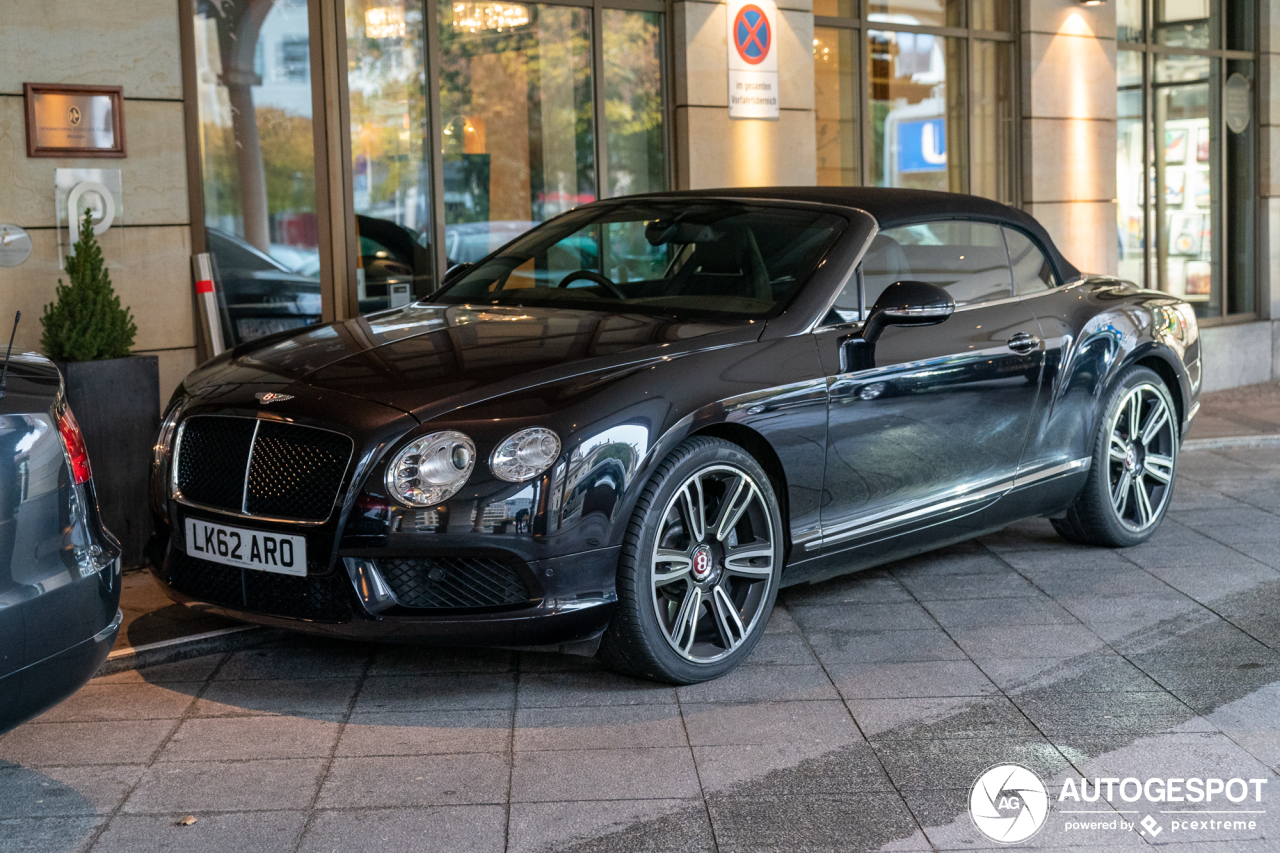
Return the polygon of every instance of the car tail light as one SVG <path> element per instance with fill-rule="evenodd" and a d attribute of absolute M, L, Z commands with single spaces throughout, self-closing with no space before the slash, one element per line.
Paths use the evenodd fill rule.
<path fill-rule="evenodd" d="M 64 405 L 58 415 L 58 427 L 70 465 L 74 485 L 81 485 L 90 479 L 91 475 L 90 461 L 82 432 L 69 406 Z"/>

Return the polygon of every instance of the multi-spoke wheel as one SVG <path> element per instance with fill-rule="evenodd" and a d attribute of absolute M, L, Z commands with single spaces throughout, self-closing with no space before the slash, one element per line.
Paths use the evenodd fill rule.
<path fill-rule="evenodd" d="M 722 675 L 746 656 L 762 634 L 776 597 L 782 558 L 781 514 L 769 478 L 752 457 L 736 445 L 718 439 L 696 438 L 684 442 L 664 461 L 642 494 L 627 534 L 619 567 L 618 610 L 601 643 L 601 658 L 611 666 L 633 674 L 679 683 L 693 683 Z"/>
<path fill-rule="evenodd" d="M 1063 519 L 1053 521 L 1056 529 L 1068 539 L 1113 547 L 1134 545 L 1144 541 L 1155 531 L 1166 510 L 1172 493 L 1179 442 L 1179 426 L 1175 407 L 1164 381 L 1150 369 L 1139 367 L 1126 372 L 1113 392 L 1100 425 L 1090 473 L 1082 494 Z"/>

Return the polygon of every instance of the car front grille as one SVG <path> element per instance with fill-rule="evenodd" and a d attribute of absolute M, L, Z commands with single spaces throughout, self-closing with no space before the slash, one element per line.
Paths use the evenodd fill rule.
<path fill-rule="evenodd" d="M 489 608 L 527 603 L 531 597 L 529 588 L 514 564 L 486 557 L 428 557 L 384 558 L 376 560 L 377 568 L 401 606 L 415 608 L 456 609 Z"/>
<path fill-rule="evenodd" d="M 241 610 L 275 616 L 331 622 L 346 622 L 351 620 L 353 612 L 345 578 L 341 575 L 297 577 L 229 566 L 193 557 L 175 549 L 170 554 L 167 569 L 168 582 L 176 590 L 197 600 Z"/>
<path fill-rule="evenodd" d="M 175 464 L 178 494 L 188 502 L 246 515 L 316 521 L 324 521 L 331 515 L 353 447 L 350 437 L 326 430 L 249 418 L 217 416 L 196 416 L 184 421 Z"/>

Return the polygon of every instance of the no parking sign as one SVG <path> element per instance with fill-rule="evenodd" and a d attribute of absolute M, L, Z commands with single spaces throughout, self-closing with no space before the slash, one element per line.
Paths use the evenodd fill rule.
<path fill-rule="evenodd" d="M 756 118 L 775 119 L 779 117 L 777 60 L 776 41 L 777 6 L 773 0 L 730 0 L 727 11 L 728 31 L 729 113 L 731 118 Z"/>

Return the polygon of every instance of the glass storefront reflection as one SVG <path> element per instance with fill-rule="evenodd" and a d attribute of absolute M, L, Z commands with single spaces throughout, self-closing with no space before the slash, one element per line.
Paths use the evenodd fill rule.
<path fill-rule="evenodd" d="M 871 31 L 867 32 L 868 69 L 873 130 L 872 185 L 964 192 L 964 165 L 966 158 L 964 139 L 964 100 L 962 87 L 949 84 L 963 79 L 962 43 L 957 39 L 924 33 Z"/>
<path fill-rule="evenodd" d="M 321 312 L 316 208 L 308 15 L 305 0 L 198 0 L 194 18 L 198 116 L 207 248 L 213 258 L 227 340 L 237 343 L 266 334 L 318 322 Z"/>
<path fill-rule="evenodd" d="M 351 123 L 352 190 L 358 241 L 356 285 L 360 312 L 399 307 L 429 293 L 435 286 L 431 255 L 431 222 L 428 106 L 426 98 L 425 19 L 421 3 L 410 0 L 346 0 L 348 83 Z"/>
<path fill-rule="evenodd" d="M 596 198 L 594 121 L 589 9 L 536 4 L 501 4 L 510 14 L 489 14 L 497 4 L 445 2 L 439 3 L 440 69 L 445 223 L 447 264 L 474 261 L 536 223 Z M 468 228 L 448 236 L 448 227 L 468 224 Z"/>
<path fill-rule="evenodd" d="M 662 88 L 662 14 L 605 8 L 602 15 L 605 102 L 603 116 L 608 156 L 607 171 L 608 197 L 659 191 L 666 188 Z"/>

